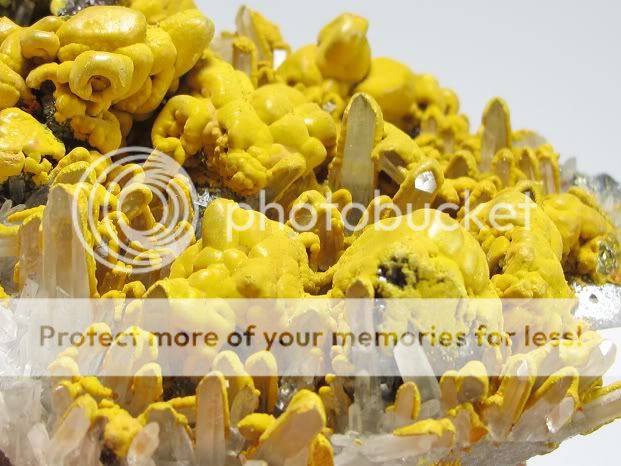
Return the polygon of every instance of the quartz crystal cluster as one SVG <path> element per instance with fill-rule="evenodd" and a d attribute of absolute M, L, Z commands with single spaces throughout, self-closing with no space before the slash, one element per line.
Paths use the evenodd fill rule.
<path fill-rule="evenodd" d="M 236 19 L 236 31 L 214 33 L 214 24 L 188 0 L 57 0 L 31 3 L 27 25 L 15 4 L 0 1 L 1 10 L 14 15 L 0 18 L 0 249 L 0 287 L 2 298 L 65 297 L 127 300 L 206 298 L 342 298 L 571 299 L 582 288 L 616 290 L 621 279 L 619 236 L 621 190 L 611 178 L 581 176 L 570 163 L 560 170 L 558 153 L 539 133 L 513 129 L 508 105 L 500 98 L 491 99 L 477 125 L 461 113 L 457 93 L 393 58 L 373 57 L 366 18 L 344 13 L 323 27 L 314 43 L 292 51 L 277 26 L 256 11 L 242 6 Z M 328 363 L 331 374 L 311 379 L 281 376 L 278 361 L 270 351 L 256 351 L 244 360 L 230 351 L 214 351 L 183 363 L 204 366 L 203 378 L 164 378 L 155 353 L 144 348 L 120 363 L 114 344 L 102 358 L 102 365 L 129 364 L 135 377 L 94 377 L 81 375 L 88 354 L 76 348 L 65 351 L 49 368 L 54 377 L 26 378 L 28 367 L 16 367 L 25 319 L 18 311 L 0 308 L 0 455 L 1 465 L 257 465 L 476 464 L 516 464 L 553 449 L 567 437 L 590 432 L 621 416 L 621 384 L 603 386 L 602 376 L 615 359 L 614 346 L 589 329 L 570 352 L 557 340 L 533 350 L 514 345 L 499 363 L 473 360 L 439 377 L 368 377 L 351 374 L 352 348 L 335 346 L 313 350 L 303 357 Z M 152 147 L 186 169 L 168 182 L 165 199 L 152 195 L 148 187 L 149 163 L 117 165 L 106 154 L 129 145 Z M 303 325 L 305 315 L 264 315 L 250 310 L 243 316 L 226 313 L 176 316 L 188 329 L 205 321 L 231 331 L 250 322 L 275 324 L 285 329 Z M 450 316 L 454 330 L 469 330 L 475 321 L 501 333 L 507 331 L 523 317 L 519 308 L 503 312 L 493 305 Z M 490 212 L 499 206 L 529 206 L 530 226 L 518 215 L 499 229 L 488 222 Z M 165 229 L 191 238 L 183 252 L 151 247 L 149 238 Z M 580 316 L 561 311 L 539 315 L 540 325 L 571 329 Z M 162 204 L 182 199 L 190 208 L 185 221 L 170 226 Z M 256 206 L 261 200 L 280 205 L 290 220 L 281 221 L 240 205 Z M 378 315 L 401 327 L 423 325 L 428 316 Z M 307 230 L 300 205 L 315 206 L 320 221 Z M 135 265 L 138 259 L 157 266 L 172 254 L 172 262 L 145 272 Z M 132 325 L 125 332 L 146 343 L 150 333 Z M 391 357 L 400 368 L 416 356 L 395 351 Z M 125 225 L 146 234 L 141 243 L 123 234 Z M 343 326 L 338 313 L 319 316 L 335 327 Z M 192 202 L 190 183 L 201 193 L 200 202 Z M 244 230 L 235 227 L 251 222 L 265 227 Z M 364 207 L 363 212 L 347 209 L 353 202 Z M 35 6 L 47 3 L 43 17 Z"/>

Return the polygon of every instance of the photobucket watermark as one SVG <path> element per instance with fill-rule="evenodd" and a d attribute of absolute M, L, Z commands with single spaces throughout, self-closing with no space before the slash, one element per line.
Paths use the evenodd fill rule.
<path fill-rule="evenodd" d="M 109 153 L 90 162 L 88 168 L 82 173 L 78 184 L 91 187 L 84 190 L 85 196 L 74 196 L 72 210 L 74 232 L 84 248 L 98 263 L 111 270 L 118 269 L 120 265 L 137 273 L 145 274 L 167 268 L 193 241 L 198 218 L 194 213 L 197 202 L 196 189 L 186 171 L 171 157 L 157 150 L 141 147 L 127 147 Z M 87 229 L 82 224 L 82 203 L 87 212 L 84 219 Z"/>
<path fill-rule="evenodd" d="M 264 215 L 248 215 L 242 222 L 233 213 L 233 209 L 228 212 L 229 217 L 226 222 L 228 239 L 232 239 L 235 233 L 257 229 L 266 230 L 268 219 L 291 226 L 298 233 L 311 232 L 319 229 L 330 232 L 337 227 L 333 220 L 336 212 L 341 221 L 342 228 L 349 233 L 357 233 L 370 226 L 379 231 L 395 231 L 405 223 L 410 230 L 420 232 L 432 229 L 444 231 L 455 231 L 463 227 L 469 231 L 474 230 L 492 229 L 499 232 L 507 232 L 518 226 L 530 230 L 532 210 L 538 206 L 526 197 L 522 203 L 497 203 L 484 211 L 480 205 L 471 206 L 469 193 L 466 192 L 464 205 L 448 202 L 432 206 L 428 203 L 423 206 L 411 203 L 401 206 L 391 202 L 376 202 L 372 207 L 354 202 L 343 205 L 334 202 L 332 193 L 328 192 L 325 196 L 325 202 L 315 203 L 296 203 L 288 209 L 280 203 L 267 201 L 266 191 L 262 191 L 257 196 L 258 202 L 254 204 L 239 203 L 239 208 L 257 211 Z M 460 212 L 460 223 L 440 214 Z M 376 200 L 382 195 L 377 189 L 373 195 Z M 411 215 L 418 210 L 418 215 Z M 358 219 L 355 223 L 350 219 Z"/>
<path fill-rule="evenodd" d="M 199 210 L 196 189 L 187 173 L 174 159 L 156 150 L 138 147 L 129 147 L 102 156 L 91 162 L 81 175 L 78 185 L 85 196 L 76 195 L 73 200 L 72 211 L 75 234 L 86 250 L 97 262 L 110 270 L 123 267 L 135 273 L 149 273 L 166 268 L 194 242 Z M 236 204 L 229 204 L 224 214 L 225 234 L 230 242 L 238 232 L 267 231 L 269 219 L 290 227 L 298 233 L 312 232 L 320 235 L 338 229 L 347 234 L 355 234 L 371 226 L 378 231 L 396 231 L 405 224 L 410 231 L 419 232 L 455 231 L 461 228 L 471 231 L 487 229 L 502 233 L 511 230 L 517 226 L 527 229 L 531 227 L 531 211 L 537 206 L 525 195 L 522 202 L 472 205 L 470 193 L 466 192 L 463 203 L 423 204 L 420 198 L 409 203 L 393 201 L 376 189 L 370 205 L 357 202 L 345 202 L 342 195 L 337 198 L 331 193 L 307 193 L 305 202 L 295 202 L 291 205 L 271 201 L 267 191 L 261 191 L 253 198 L 252 205 L 241 202 L 239 208 L 249 211 L 249 215 L 236 215 Z M 458 221 L 443 213 L 453 214 Z"/>

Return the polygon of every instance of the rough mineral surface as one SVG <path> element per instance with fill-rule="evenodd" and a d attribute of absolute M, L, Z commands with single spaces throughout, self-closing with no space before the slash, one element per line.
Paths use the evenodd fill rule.
<path fill-rule="evenodd" d="M 215 33 L 212 21 L 189 0 L 81 0 L 0 1 L 0 75 L 0 271 L 0 298 L 115 298 L 123 303 L 114 322 L 99 322 L 84 330 L 110 331 L 109 325 L 123 325 L 123 333 L 101 355 L 70 347 L 51 364 L 47 379 L 27 378 L 29 363 L 19 348 L 29 320 L 23 307 L 0 307 L 0 465 L 291 465 L 516 464 L 549 451 L 569 436 L 588 433 L 621 416 L 621 383 L 603 387 L 602 376 L 615 359 L 615 348 L 595 331 L 619 322 L 621 190 L 611 177 L 585 177 L 570 162 L 561 170 L 556 149 L 535 131 L 513 128 L 508 104 L 496 96 L 488 102 L 479 125 L 461 114 L 458 95 L 434 78 L 392 58 L 374 57 L 367 19 L 347 12 L 322 27 L 313 43 L 292 51 L 277 26 L 255 10 L 240 8 L 235 31 Z M 534 350 L 513 342 L 504 354 L 434 353 L 398 346 L 380 357 L 395 370 L 393 377 L 351 373 L 356 362 L 380 363 L 352 345 L 321 345 L 297 355 L 301 365 L 328 365 L 327 377 L 283 377 L 277 356 L 261 347 L 240 355 L 217 348 L 178 362 L 184 367 L 201 368 L 201 377 L 164 377 L 157 352 L 146 344 L 154 335 L 124 318 L 146 299 L 262 298 L 365 299 L 485 299 L 489 306 L 450 309 L 443 322 L 452 332 L 467 332 L 478 324 L 506 336 L 528 317 L 520 306 L 503 310 L 500 298 L 539 301 L 579 297 L 580 307 L 536 314 L 538 326 L 564 331 L 583 324 L 578 345 L 569 351 L 557 338 Z M 209 314 L 173 308 L 171 325 L 190 331 L 208 324 L 228 333 L 252 324 L 294 331 L 312 322 L 347 331 L 346 311 L 322 307 L 298 313 L 229 312 L 225 305 Z M 375 325 L 403 330 L 425 328 L 439 319 L 434 309 L 413 314 L 379 306 L 368 314 Z M 131 145 L 155 148 L 143 162 L 125 161 L 117 151 Z M 88 377 L 89 363 L 109 371 L 128 366 L 133 377 Z M 178 167 L 167 180 L 158 182 L 159 155 Z M 489 220 L 500 205 L 516 213 L 499 227 Z M 142 343 L 129 357 L 119 349 L 124 335 Z M 437 362 L 460 361 L 458 369 L 434 375 Z M 286 219 L 260 210 L 261 201 L 280 207 Z M 303 206 L 314 208 L 318 220 L 312 224 Z M 406 377 L 412 366 L 424 375 Z M 160 245 L 162 234 L 177 241 Z M 168 207 L 181 206 L 178 217 Z"/>

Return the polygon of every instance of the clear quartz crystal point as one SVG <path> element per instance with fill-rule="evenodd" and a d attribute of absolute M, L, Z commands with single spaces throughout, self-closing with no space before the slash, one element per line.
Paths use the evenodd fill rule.
<path fill-rule="evenodd" d="M 225 432 L 227 428 L 228 406 L 226 398 L 225 378 L 219 373 L 213 372 L 204 377 L 197 388 L 196 451 L 196 463 L 214 466 L 224 466 L 226 459 L 226 443 Z"/>
<path fill-rule="evenodd" d="M 480 168 L 482 172 L 486 172 L 491 169 L 492 159 L 500 149 L 509 147 L 511 134 L 511 128 L 510 119 L 507 106 L 505 102 L 498 98 L 493 98 L 487 105 L 482 118 L 483 130 L 481 138 L 481 157 Z"/>
<path fill-rule="evenodd" d="M 398 343 L 393 352 L 396 363 L 403 378 L 404 382 L 411 381 L 416 383 L 421 393 L 421 398 L 423 401 L 440 399 L 440 387 L 430 363 L 423 349 L 417 345 L 406 346 Z M 421 374 L 414 376 L 411 374 Z"/>
<path fill-rule="evenodd" d="M 78 449 L 88 432 L 90 425 L 90 419 L 85 407 L 81 406 L 75 406 L 68 413 L 52 438 L 48 452 L 49 466 L 63 466 L 72 453 Z"/>
<path fill-rule="evenodd" d="M 13 311 L 2 306 L 3 302 L 0 302 L 0 351 L 3 346 L 13 342 L 17 339 L 18 327 L 16 319 Z M 0 374 L 2 373 L 2 369 L 0 367 Z"/>
<path fill-rule="evenodd" d="M 41 422 L 34 425 L 28 434 L 28 439 L 37 465 L 44 466 L 47 464 L 47 452 L 49 448 L 50 440 L 49 435 L 45 426 L 42 422 Z"/>
<path fill-rule="evenodd" d="M 156 423 L 159 429 L 158 434 L 158 446 L 152 457 L 157 464 L 173 464 L 181 466 L 191 464 L 193 460 L 194 454 L 192 442 L 185 427 L 179 423 L 175 412 L 171 409 L 153 410 L 146 413 L 146 421 L 150 424 Z"/>
<path fill-rule="evenodd" d="M 160 431 L 158 423 L 149 423 L 138 433 L 132 442 L 127 457 L 127 466 L 156 466 L 152 456 L 157 449 L 159 444 L 159 433 Z"/>
<path fill-rule="evenodd" d="M 380 378 L 362 375 L 356 377 L 354 384 L 354 402 L 350 407 L 350 429 L 362 433 L 375 433 L 379 432 L 383 417 L 384 407 L 382 402 Z"/>
<path fill-rule="evenodd" d="M 51 189 L 47 206 L 44 213 L 42 227 L 43 251 L 43 269 L 42 278 L 45 291 L 50 299 L 59 296 L 59 289 L 64 290 L 68 297 L 79 298 L 89 298 L 91 294 L 88 264 L 91 258 L 81 240 L 79 234 L 85 240 L 91 235 L 87 230 L 87 222 L 85 218 L 89 213 L 83 210 L 82 201 L 87 202 L 85 193 L 74 193 L 63 185 L 58 185 Z M 74 220 L 74 210 L 78 210 L 75 214 Z"/>
<path fill-rule="evenodd" d="M 339 152 L 343 152 L 340 165 L 331 170 L 328 178 L 332 190 L 346 189 L 352 194 L 352 203 L 363 206 L 368 206 L 374 196 L 376 181 L 376 163 L 372 156 L 375 146 L 378 142 L 378 130 L 383 123 L 381 112 L 370 96 L 363 94 L 357 94 L 352 97 L 346 110 L 341 131 L 341 139 Z M 363 214 L 357 209 L 351 209 L 347 217 L 350 225 L 356 225 Z"/>
<path fill-rule="evenodd" d="M 10 417 L 7 405 L 1 391 L 0 394 L 0 450 L 7 450 L 9 443 L 10 421 Z"/>
<path fill-rule="evenodd" d="M 42 416 L 41 393 L 41 381 L 23 377 L 12 377 L 10 378 L 0 378 L 0 391 L 4 400 L 4 407 L 0 405 L 0 432 L 3 428 L 8 430 L 8 436 L 0 436 L 0 446 L 5 438 L 5 446 L 0 448 L 15 466 L 32 464 L 35 460 L 27 435 L 34 425 L 40 422 Z"/>
<path fill-rule="evenodd" d="M 276 403 L 276 409 L 281 412 L 284 412 L 292 398 L 299 390 L 305 389 L 312 389 L 313 379 L 308 377 L 291 376 L 281 377 L 278 387 L 278 397 Z"/>
<path fill-rule="evenodd" d="M 95 422 L 95 424 L 90 427 L 77 450 L 73 452 L 69 460 L 65 462 L 65 466 L 75 466 L 98 465 L 103 448 L 103 443 L 101 442 L 104 432 L 106 421 L 100 420 Z"/>

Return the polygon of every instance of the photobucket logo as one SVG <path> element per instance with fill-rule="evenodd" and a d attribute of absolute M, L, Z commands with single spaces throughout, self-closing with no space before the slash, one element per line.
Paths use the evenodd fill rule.
<path fill-rule="evenodd" d="M 343 205 L 332 202 L 332 195 L 328 192 L 325 203 L 301 203 L 293 205 L 288 212 L 283 205 L 273 202 L 268 203 L 266 193 L 262 190 L 258 196 L 258 207 L 240 203 L 240 207 L 249 210 L 258 210 L 264 216 L 249 216 L 241 223 L 233 221 L 232 210 L 229 214 L 227 235 L 230 241 L 236 232 L 248 231 L 252 229 L 266 229 L 266 217 L 281 223 L 286 223 L 298 232 L 311 232 L 319 228 L 328 232 L 334 229 L 333 215 L 338 211 L 344 230 L 351 233 L 358 232 L 371 225 L 379 231 L 395 231 L 405 222 L 411 231 L 425 231 L 431 228 L 446 231 L 455 231 L 463 226 L 465 230 L 491 228 L 499 232 L 507 232 L 518 226 L 529 230 L 531 225 L 531 211 L 538 206 L 525 198 L 523 203 L 496 203 L 483 215 L 478 210 L 479 206 L 471 207 L 468 193 L 463 205 L 447 202 L 433 207 L 429 204 L 422 205 L 411 203 L 400 205 L 390 202 L 377 203 L 372 207 L 353 202 Z M 452 213 L 461 212 L 462 222 L 444 221 L 438 218 L 437 212 Z M 427 209 L 422 216 L 415 219 L 411 214 L 420 209 Z M 377 189 L 373 196 L 378 199 L 381 194 Z M 381 222 L 387 218 L 392 218 L 390 222 Z"/>
<path fill-rule="evenodd" d="M 124 267 L 134 274 L 142 274 L 165 269 L 183 251 L 192 243 L 198 218 L 194 210 L 197 199 L 196 190 L 187 173 L 174 159 L 159 151 L 142 147 L 128 147 L 111 152 L 91 163 L 80 179 L 84 186 L 93 186 L 86 189 L 88 211 L 86 216 L 87 230 L 93 238 L 90 242 L 85 236 L 85 229 L 81 227 L 79 202 L 84 197 L 74 196 L 73 225 L 82 244 L 98 263 L 112 270 Z"/>

